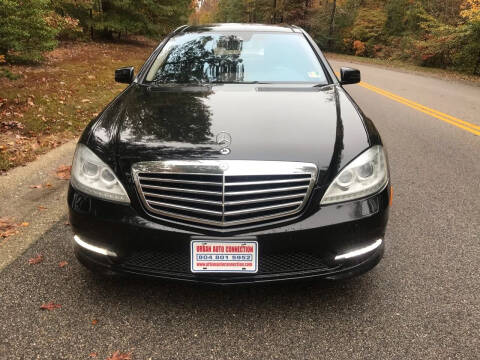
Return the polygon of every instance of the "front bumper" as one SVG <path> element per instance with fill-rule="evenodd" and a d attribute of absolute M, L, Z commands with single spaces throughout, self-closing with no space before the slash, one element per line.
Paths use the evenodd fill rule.
<path fill-rule="evenodd" d="M 368 271 L 378 263 L 383 255 L 385 230 L 388 218 L 388 207 L 390 191 L 389 187 L 369 198 L 356 201 L 319 207 L 287 222 L 256 229 L 226 233 L 173 226 L 169 224 L 151 220 L 135 207 L 115 204 L 90 197 L 70 187 L 68 197 L 71 224 L 74 232 L 84 245 L 75 244 L 75 253 L 81 263 L 93 270 L 110 273 L 139 275 L 198 282 L 228 284 L 273 281 L 317 277 L 335 279 L 351 277 Z M 193 237 L 203 236 L 207 239 L 223 239 L 234 240 L 239 237 L 254 237 L 259 244 L 258 253 L 259 265 L 257 274 L 195 274 L 190 272 L 190 242 Z M 375 248 L 363 254 L 346 258 L 339 256 L 360 249 L 367 248 L 382 238 Z M 103 254 L 92 250 L 91 246 L 105 250 Z"/>

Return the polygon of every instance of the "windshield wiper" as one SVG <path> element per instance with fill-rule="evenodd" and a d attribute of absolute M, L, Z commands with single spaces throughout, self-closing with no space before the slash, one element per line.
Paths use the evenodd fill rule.
<path fill-rule="evenodd" d="M 313 87 L 320 88 L 331 85 L 332 84 L 326 83 L 321 83 L 313 85 Z"/>

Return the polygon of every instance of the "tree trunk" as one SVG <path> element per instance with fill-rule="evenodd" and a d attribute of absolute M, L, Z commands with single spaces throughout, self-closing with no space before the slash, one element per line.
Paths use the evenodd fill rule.
<path fill-rule="evenodd" d="M 90 9 L 90 21 L 91 19 L 90 32 L 91 40 L 95 39 L 94 38 L 93 21 L 93 9 Z"/>
<path fill-rule="evenodd" d="M 475 75 L 479 74 L 480 62 L 480 50 L 477 56 L 477 60 L 474 70 L 473 69 L 473 74 Z"/>
<path fill-rule="evenodd" d="M 332 47 L 333 43 L 333 38 L 334 25 L 334 21 L 336 10 L 336 0 L 333 0 L 333 4 L 330 21 L 329 31 L 328 36 L 328 40 L 327 44 L 329 51 Z"/>
<path fill-rule="evenodd" d="M 276 22 L 276 14 L 277 0 L 273 0 L 273 9 L 272 20 L 272 24 L 275 24 Z"/>

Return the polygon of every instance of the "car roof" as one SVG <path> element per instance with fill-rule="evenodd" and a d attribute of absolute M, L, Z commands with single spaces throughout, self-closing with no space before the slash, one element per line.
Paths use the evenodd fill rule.
<path fill-rule="evenodd" d="M 240 31 L 263 32 L 301 32 L 301 29 L 295 26 L 287 25 L 275 25 L 243 23 L 214 23 L 216 24 L 192 25 L 187 25 L 176 30 L 179 32 L 192 32 L 215 31 Z"/>

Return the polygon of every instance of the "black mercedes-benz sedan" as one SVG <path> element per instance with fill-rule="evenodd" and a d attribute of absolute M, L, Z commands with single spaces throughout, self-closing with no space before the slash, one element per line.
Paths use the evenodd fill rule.
<path fill-rule="evenodd" d="M 347 278 L 366 272 L 379 262 L 383 254 L 391 192 L 387 157 L 379 135 L 371 120 L 364 115 L 342 86 L 360 82 L 360 71 L 342 67 L 338 80 L 319 48 L 306 32 L 295 26 L 216 24 L 181 27 L 164 39 L 137 73 L 130 66 L 116 70 L 115 81 L 130 84 L 87 127 L 80 139 L 74 157 L 68 199 L 76 255 L 81 263 L 95 271 L 110 274 L 132 274 L 209 283 L 231 284 L 317 277 L 331 279 Z"/>

